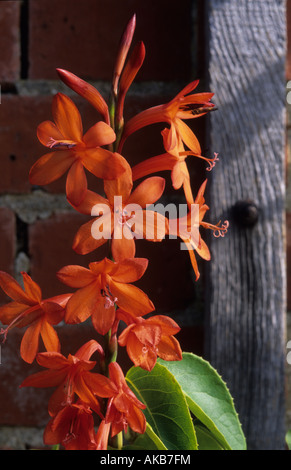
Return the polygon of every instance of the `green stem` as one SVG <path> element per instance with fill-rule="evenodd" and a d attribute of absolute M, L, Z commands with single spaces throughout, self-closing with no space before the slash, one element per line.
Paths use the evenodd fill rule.
<path fill-rule="evenodd" d="M 123 444 L 123 433 L 121 430 L 121 432 L 117 434 L 117 446 L 118 450 L 122 450 Z"/>

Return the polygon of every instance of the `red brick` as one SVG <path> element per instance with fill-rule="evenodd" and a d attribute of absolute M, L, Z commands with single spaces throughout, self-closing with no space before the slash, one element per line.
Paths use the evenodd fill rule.
<path fill-rule="evenodd" d="M 287 0 L 286 5 L 287 10 L 286 10 L 287 30 L 287 48 L 286 67 L 286 78 L 287 80 L 291 80 L 291 1 Z"/>
<path fill-rule="evenodd" d="M 287 250 L 287 308 L 289 312 L 291 309 L 291 213 L 287 213 L 286 216 L 286 230 Z"/>
<path fill-rule="evenodd" d="M 31 274 L 34 280 L 39 283 L 43 291 L 43 296 L 48 297 L 72 291 L 71 289 L 64 285 L 56 278 L 56 274 L 59 269 L 68 264 L 79 264 L 87 267 L 89 262 L 101 259 L 107 254 L 107 246 L 101 247 L 100 250 L 84 256 L 76 254 L 72 249 L 72 245 L 74 237 L 79 227 L 91 218 L 77 213 L 64 213 L 62 214 L 57 214 L 47 219 L 38 221 L 29 227 L 29 252 L 31 260 Z"/>
<path fill-rule="evenodd" d="M 17 1 L 6 1 L 0 3 L 0 48 L 1 52 L 0 65 L 0 82 L 11 82 L 20 78 L 20 32 L 19 27 L 21 2 Z"/>
<path fill-rule="evenodd" d="M 3 95 L 0 110 L 0 127 L 1 147 L 0 154 L 1 162 L 0 193 L 11 193 L 28 192 L 31 188 L 28 179 L 29 169 L 36 159 L 44 152 L 37 140 L 36 135 L 36 126 L 43 120 L 49 109 L 49 101 L 47 98 L 25 97 L 21 97 L 14 95 Z"/>
<path fill-rule="evenodd" d="M 29 5 L 29 77 L 34 79 L 45 78 L 55 78 L 55 68 L 59 67 L 67 69 L 85 78 L 105 80 L 111 80 L 114 63 L 120 37 L 126 24 L 133 14 L 137 14 L 137 26 L 134 41 L 143 40 L 147 51 L 145 62 L 138 76 L 138 80 L 173 80 L 187 78 L 191 72 L 191 30 L 192 26 L 191 7 L 191 0 L 180 2 L 178 10 L 175 2 L 148 0 L 144 2 L 137 2 L 133 0 L 122 0 L 122 8 L 119 0 L 87 0 L 82 3 L 78 0 L 30 0 Z"/>
<path fill-rule="evenodd" d="M 0 193 L 23 193 L 30 192 L 32 188 L 29 182 L 29 170 L 36 160 L 44 154 L 48 152 L 48 149 L 41 145 L 36 136 L 37 127 L 43 120 L 52 119 L 51 110 L 52 96 L 31 96 L 3 95 L 0 110 L 0 131 L 1 145 L 0 156 L 1 162 L 0 189 Z M 77 96 L 73 98 L 84 118 L 84 129 L 87 129 L 96 122 L 99 118 L 94 108 Z M 64 193 L 65 189 L 65 176 L 59 180 L 44 187 L 46 191 L 57 193 Z M 95 184 L 95 178 L 90 177 Z"/>
<path fill-rule="evenodd" d="M 7 272 L 12 275 L 14 274 L 14 259 L 16 248 L 16 235 L 15 218 L 14 213 L 10 210 L 6 208 L 0 208 L 0 228 L 1 226 L 0 235 L 0 270 Z M 7 299 L 6 295 L 0 290 L 0 303 L 4 303 Z"/>

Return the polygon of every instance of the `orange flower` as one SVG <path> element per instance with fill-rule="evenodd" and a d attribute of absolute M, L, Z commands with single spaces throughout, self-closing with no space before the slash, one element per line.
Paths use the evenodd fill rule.
<path fill-rule="evenodd" d="M 171 170 L 171 177 L 173 188 L 177 190 L 183 187 L 186 198 L 188 204 L 193 204 L 194 202 L 193 198 L 191 198 L 190 183 L 190 176 L 185 159 L 190 155 L 195 156 L 208 162 L 208 167 L 205 169 L 208 171 L 212 170 L 218 160 L 218 154 L 214 153 L 214 158 L 210 159 L 200 155 L 185 150 L 181 139 L 179 139 L 179 143 L 175 146 L 171 148 L 171 143 L 167 141 L 170 133 L 170 129 L 165 129 L 162 132 L 164 139 L 164 145 L 167 153 L 152 157 L 141 162 L 132 168 L 132 173 L 134 181 L 150 174 L 162 171 Z"/>
<path fill-rule="evenodd" d="M 107 450 L 109 434 L 111 425 L 111 423 L 106 423 L 104 418 L 104 420 L 102 420 L 98 428 L 98 430 L 95 438 L 96 442 L 96 450 Z"/>
<path fill-rule="evenodd" d="M 80 203 L 84 197 L 87 189 L 87 180 L 84 167 L 98 178 L 113 179 L 121 175 L 125 170 L 124 158 L 101 147 L 112 143 L 116 137 L 111 127 L 103 121 L 98 122 L 94 125 L 83 135 L 82 123 L 80 113 L 71 99 L 62 93 L 58 93 L 53 99 L 52 112 L 54 121 L 45 121 L 38 126 L 37 135 L 41 143 L 53 151 L 42 156 L 32 167 L 29 176 L 31 184 L 40 185 L 46 185 L 59 178 L 68 170 L 66 185 L 66 191 L 69 201 L 76 205 Z"/>
<path fill-rule="evenodd" d="M 89 263 L 89 269 L 79 266 L 66 266 L 59 271 L 57 275 L 59 279 L 67 285 L 78 288 L 67 303 L 65 319 L 67 323 L 78 323 L 87 320 L 90 316 L 94 327 L 99 333 L 103 335 L 107 333 L 113 325 L 115 318 L 115 304 L 131 313 L 139 315 L 143 315 L 154 310 L 154 306 L 146 294 L 137 287 L 131 284 L 141 278 L 147 268 L 148 260 L 140 258 L 129 259 L 119 262 L 114 262 L 106 258 L 101 261 Z"/>
<path fill-rule="evenodd" d="M 65 405 L 49 422 L 46 427 L 44 433 L 44 444 L 49 445 L 55 445 L 60 444 L 67 450 L 95 450 L 96 446 L 94 426 L 94 420 L 92 415 L 92 411 L 88 405 L 79 400 L 78 399 L 77 403 Z"/>
<path fill-rule="evenodd" d="M 136 317 L 119 309 L 117 312 L 117 318 L 124 321 L 128 326 L 122 332 L 119 337 L 118 342 L 120 346 L 126 346 L 127 353 L 134 364 L 146 370 L 151 371 L 156 364 L 157 356 L 167 361 L 176 361 L 182 359 L 182 352 L 178 341 L 173 335 L 179 332 L 180 328 L 174 320 L 166 316 L 160 315 L 156 315 L 147 319 Z"/>
<path fill-rule="evenodd" d="M 74 401 L 75 395 L 94 410 L 98 415 L 102 417 L 100 406 L 96 396 L 108 398 L 112 396 L 115 392 L 115 387 L 108 378 L 101 374 L 89 372 L 96 366 L 96 361 L 90 361 L 92 354 L 97 351 L 102 357 L 104 354 L 103 349 L 96 340 L 91 340 L 86 343 L 73 355 L 69 354 L 67 358 L 61 354 L 56 352 L 52 352 L 38 353 L 37 358 L 38 364 L 48 369 L 44 371 L 38 372 L 28 377 L 22 382 L 21 387 L 27 387 L 27 386 L 40 388 L 47 387 L 57 387 L 49 400 L 48 411 L 51 416 L 55 416 L 66 405 L 71 405 Z"/>
<path fill-rule="evenodd" d="M 209 249 L 199 232 L 199 226 L 212 230 L 215 237 L 224 237 L 227 231 L 229 223 L 226 219 L 223 224 L 219 223 L 215 225 L 208 223 L 203 220 L 205 214 L 209 208 L 205 203 L 204 194 L 207 182 L 206 179 L 201 186 L 195 199 L 193 204 L 197 204 L 199 208 L 199 219 L 193 223 L 197 224 L 193 231 L 191 211 L 183 218 L 179 220 L 169 219 L 169 234 L 172 235 L 179 236 L 183 241 L 189 253 L 192 266 L 196 275 L 196 281 L 199 279 L 200 275 L 196 258 L 194 252 L 195 251 L 205 260 L 209 261 L 211 257 Z M 191 197 L 193 200 L 192 191 L 191 193 Z"/>
<path fill-rule="evenodd" d="M 146 422 L 144 414 L 141 410 L 147 407 L 140 401 L 139 401 L 135 395 L 127 385 L 122 371 L 118 363 L 113 362 L 109 364 L 109 376 L 111 380 L 115 385 L 117 390 L 114 396 L 109 399 L 105 419 L 105 423 L 111 423 L 111 435 L 112 437 L 124 430 L 126 433 L 128 425 L 134 432 L 141 433 L 144 433 L 146 428 Z"/>
<path fill-rule="evenodd" d="M 0 329 L 0 333 L 4 335 L 4 342 L 10 329 L 16 326 L 20 328 L 28 326 L 22 339 L 20 350 L 21 356 L 27 363 L 32 363 L 39 349 L 39 339 L 42 338 L 45 347 L 47 351 L 59 351 L 60 347 L 58 336 L 52 325 L 56 325 L 63 320 L 65 312 L 65 306 L 71 294 L 62 295 L 43 300 L 41 290 L 37 283 L 35 283 L 27 273 L 22 272 L 24 287 L 24 291 L 12 276 L 0 270 L 0 286 L 3 290 L 13 301 L 1 307 L 0 308 L 0 321 L 8 327 Z"/>
<path fill-rule="evenodd" d="M 114 180 L 104 182 L 104 188 L 107 198 L 106 199 L 88 190 L 82 203 L 74 209 L 82 213 L 96 215 L 103 211 L 102 217 L 95 218 L 80 227 L 74 239 L 73 248 L 78 254 L 86 254 L 101 246 L 110 238 L 112 239 L 111 248 L 113 257 L 116 262 L 135 257 L 135 238 L 145 238 L 151 241 L 162 241 L 168 229 L 168 220 L 162 215 L 145 207 L 154 203 L 161 197 L 165 186 L 165 179 L 158 177 L 152 177 L 145 180 L 132 191 L 133 182 L 131 169 L 129 165 L 123 175 Z M 104 228 L 101 235 L 99 231 L 100 227 Z"/>
<path fill-rule="evenodd" d="M 141 112 L 129 120 L 125 126 L 118 150 L 120 153 L 126 139 L 134 132 L 148 125 L 159 122 L 167 122 L 170 126 L 169 136 L 167 136 L 168 146 L 171 141 L 171 148 L 176 147 L 180 139 L 193 153 L 198 154 L 202 152 L 197 138 L 190 128 L 185 124 L 183 120 L 192 119 L 202 115 L 214 108 L 213 104 L 209 102 L 214 93 L 198 93 L 189 95 L 198 85 L 199 81 L 197 80 L 190 83 L 184 88 L 168 103 L 150 108 Z"/>

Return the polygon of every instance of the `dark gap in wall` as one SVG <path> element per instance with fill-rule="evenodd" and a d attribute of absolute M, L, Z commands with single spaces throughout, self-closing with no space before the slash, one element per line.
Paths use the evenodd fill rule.
<path fill-rule="evenodd" d="M 18 92 L 17 87 L 12 83 L 4 82 L 2 83 L 1 84 L 1 94 L 18 94 Z"/>
<path fill-rule="evenodd" d="M 23 252 L 27 255 L 29 255 L 28 238 L 28 224 L 24 222 L 16 215 L 16 226 L 17 246 L 17 254 L 21 252 Z"/>
<path fill-rule="evenodd" d="M 21 0 L 20 21 L 20 38 L 21 60 L 21 64 L 20 75 L 21 79 L 28 79 L 29 59 L 28 49 L 29 39 L 29 0 Z"/>

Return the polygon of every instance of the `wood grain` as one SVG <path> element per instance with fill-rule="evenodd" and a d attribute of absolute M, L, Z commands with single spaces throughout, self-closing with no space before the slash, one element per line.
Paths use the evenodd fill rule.
<path fill-rule="evenodd" d="M 285 2 L 280 0 L 209 0 L 207 10 L 209 25 L 209 89 L 216 94 L 213 99 L 219 110 L 211 115 L 209 133 L 212 151 L 219 152 L 220 161 L 212 171 L 208 186 L 209 216 L 212 222 L 230 219 L 230 229 L 225 238 L 209 240 L 212 257 L 208 269 L 208 293 L 206 347 L 209 360 L 226 381 L 233 396 L 247 439 L 248 449 L 284 449 L 285 423 L 284 389 L 285 343 L 286 266 L 285 257 L 284 226 L 285 176 L 284 169 L 285 147 L 285 49 L 286 45 Z M 240 200 L 252 200 L 258 208 L 258 222 L 252 227 L 237 224 L 233 215 L 233 206 Z"/>

